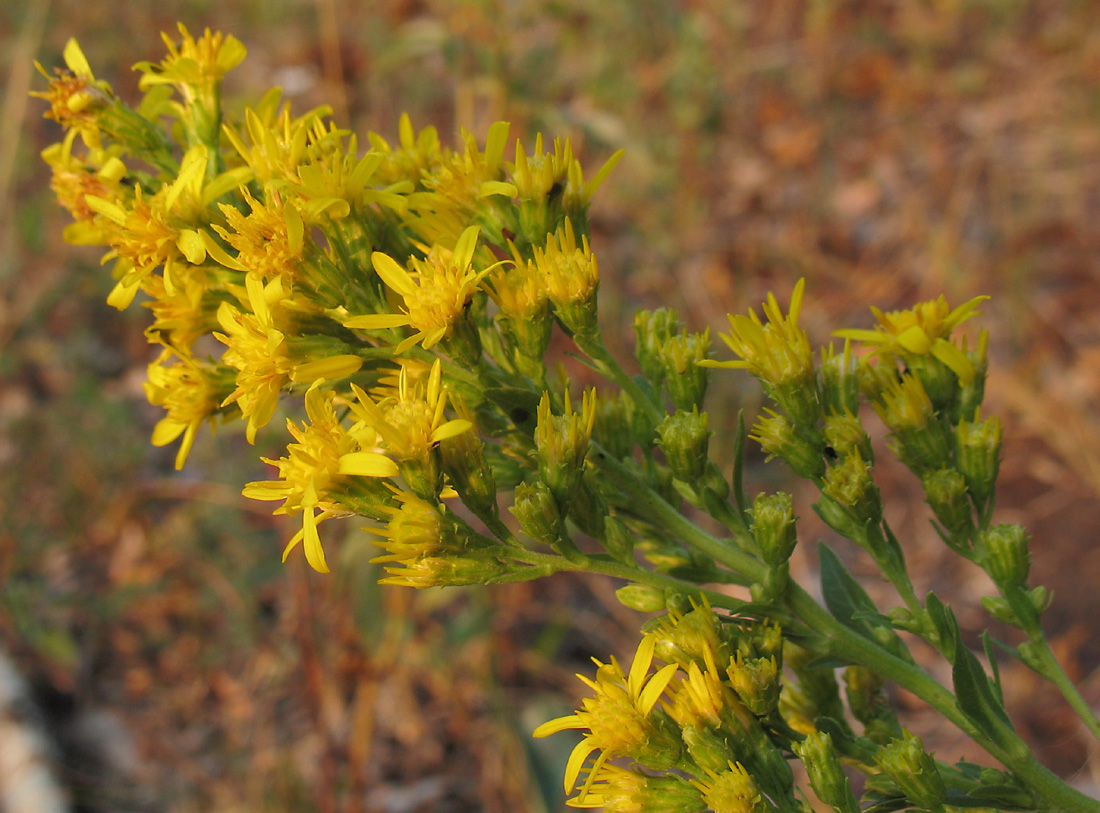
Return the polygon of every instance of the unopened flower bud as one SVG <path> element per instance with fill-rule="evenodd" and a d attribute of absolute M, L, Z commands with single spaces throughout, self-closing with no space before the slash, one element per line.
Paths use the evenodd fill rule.
<path fill-rule="evenodd" d="M 661 350 L 670 339 L 682 332 L 684 328 L 676 311 L 664 308 L 653 311 L 640 310 L 635 313 L 634 326 L 636 340 L 635 355 L 646 378 L 656 386 L 660 385 L 665 375 L 665 368 Z"/>
<path fill-rule="evenodd" d="M 665 371 L 665 386 L 677 409 L 684 410 L 698 408 L 702 403 L 708 383 L 709 370 L 697 363 L 707 358 L 710 345 L 710 333 L 709 329 L 702 333 L 682 334 L 672 337 L 662 345 L 660 352 Z"/>
<path fill-rule="evenodd" d="M 616 596 L 623 605 L 636 611 L 650 613 L 659 612 L 665 609 L 666 603 L 665 591 L 651 586 L 638 584 L 630 584 L 616 590 Z"/>
<path fill-rule="evenodd" d="M 905 731 L 902 736 L 882 748 L 875 756 L 875 760 L 883 771 L 899 788 L 911 804 L 923 810 L 937 811 L 941 809 L 946 796 L 945 785 L 933 759 L 924 749 L 920 738 Z"/>
<path fill-rule="evenodd" d="M 587 236 L 582 236 L 579 246 L 571 223 L 567 218 L 564 227 L 549 237 L 545 249 L 534 248 L 536 266 L 542 275 L 546 292 L 554 307 L 556 316 L 569 335 L 585 338 L 593 338 L 598 334 L 597 313 L 597 292 L 599 283 L 598 264 L 590 249 Z"/>
<path fill-rule="evenodd" d="M 960 387 L 958 374 L 932 354 L 905 354 L 903 358 L 908 370 L 909 375 L 919 379 L 935 411 L 950 414 L 958 398 Z"/>
<path fill-rule="evenodd" d="M 870 468 L 863 460 L 856 450 L 839 464 L 830 468 L 826 474 L 821 494 L 829 498 L 846 511 L 858 526 L 862 527 L 869 521 L 877 524 L 882 519 L 882 507 L 880 493 L 871 476 Z M 834 525 L 834 530 L 847 535 L 846 531 Z"/>
<path fill-rule="evenodd" d="M 1022 585 L 1026 582 L 1030 565 L 1030 554 L 1028 548 L 1028 535 L 1021 525 L 1000 524 L 979 534 L 978 543 L 982 565 L 997 585 L 1003 587 L 1013 587 Z"/>
<path fill-rule="evenodd" d="M 753 429 L 754 433 L 751 437 L 758 442 L 771 459 L 780 456 L 799 476 L 809 479 L 815 479 L 824 475 L 826 466 L 822 454 L 822 449 L 794 427 L 787 418 L 769 410 L 765 410 L 769 415 L 759 419 Z"/>
<path fill-rule="evenodd" d="M 635 539 L 634 535 L 618 517 L 608 515 L 604 520 L 602 542 L 608 553 L 616 559 L 625 563 L 634 564 L 634 551 Z"/>
<path fill-rule="evenodd" d="M 968 498 L 966 478 L 954 468 L 942 468 L 925 475 L 922 480 L 927 502 L 945 531 L 952 539 L 961 543 L 969 539 L 975 531 L 971 505 Z"/>
<path fill-rule="evenodd" d="M 892 432 L 894 440 L 892 449 L 901 461 L 917 475 L 946 466 L 949 461 L 949 449 L 947 439 L 936 416 L 936 410 L 919 377 L 909 373 L 884 390 L 874 404 L 876 411 Z M 953 373 L 945 367 L 952 380 L 956 380 Z"/>
<path fill-rule="evenodd" d="M 999 469 L 1002 434 L 1000 421 L 996 417 L 981 421 L 977 415 L 974 421 L 962 421 L 958 424 L 956 432 L 956 444 L 957 466 L 966 479 L 970 492 L 979 506 L 985 506 L 993 494 Z"/>
<path fill-rule="evenodd" d="M 786 563 L 793 552 L 797 542 L 796 519 L 793 513 L 792 496 L 781 491 L 773 495 L 758 494 L 754 501 L 751 528 L 758 550 L 765 563 L 773 567 Z"/>
<path fill-rule="evenodd" d="M 584 394 L 581 412 L 574 413 L 568 391 L 565 396 L 565 413 L 558 416 L 552 415 L 549 394 L 544 394 L 537 411 L 538 422 L 534 437 L 537 449 L 539 473 L 542 480 L 549 488 L 560 508 L 567 507 L 580 484 L 595 417 L 595 390 Z"/>
<path fill-rule="evenodd" d="M 692 407 L 690 412 L 682 409 L 664 419 L 657 429 L 660 445 L 665 454 L 667 463 L 674 476 L 681 481 L 694 485 L 703 478 L 707 470 L 709 439 L 711 434 L 708 429 L 708 414 L 698 412 L 698 407 Z"/>
<path fill-rule="evenodd" d="M 775 658 L 761 658 L 743 659 L 739 653 L 730 663 L 726 671 L 731 685 L 747 708 L 757 716 L 764 717 L 773 712 L 778 706 L 780 691 L 780 685 L 778 677 L 778 667 Z"/>
<path fill-rule="evenodd" d="M 446 473 L 465 505 L 478 517 L 492 516 L 496 517 L 498 513 L 496 484 L 492 469 L 485 457 L 483 440 L 474 432 L 468 431 L 442 441 L 440 447 Z M 459 416 L 472 422 L 472 414 L 457 400 L 455 404 Z"/>
<path fill-rule="evenodd" d="M 859 375 L 861 392 L 866 399 L 872 402 L 878 401 L 883 391 L 897 382 L 899 378 L 899 374 L 896 364 L 892 361 L 882 361 L 874 362 L 865 357 L 859 360 Z"/>
<path fill-rule="evenodd" d="M 515 488 L 515 500 L 511 510 L 518 520 L 523 531 L 534 540 L 554 547 L 564 534 L 564 520 L 559 511 L 557 503 L 546 483 L 536 481 L 532 483 L 522 482 Z"/>
<path fill-rule="evenodd" d="M 824 431 L 827 445 L 826 454 L 829 455 L 830 448 L 837 458 L 842 458 L 848 455 L 854 450 L 858 451 L 864 460 L 873 464 L 874 459 L 872 445 L 869 437 L 859 418 L 850 412 L 842 414 L 830 414 L 825 418 Z"/>
<path fill-rule="evenodd" d="M 839 755 L 828 733 L 813 731 L 800 743 L 794 744 L 794 749 L 805 767 L 812 787 L 819 799 L 838 813 L 858 813 L 860 808 L 851 790 L 849 781 L 843 770 Z"/>

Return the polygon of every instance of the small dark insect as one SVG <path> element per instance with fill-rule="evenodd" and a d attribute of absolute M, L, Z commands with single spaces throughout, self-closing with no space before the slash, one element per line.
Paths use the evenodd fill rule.
<path fill-rule="evenodd" d="M 826 445 L 823 450 L 825 455 L 828 459 L 833 461 L 837 460 L 839 456 L 835 449 L 831 445 Z"/>

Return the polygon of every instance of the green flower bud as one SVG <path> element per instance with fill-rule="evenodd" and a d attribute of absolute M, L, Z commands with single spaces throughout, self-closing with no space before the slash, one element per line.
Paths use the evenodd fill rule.
<path fill-rule="evenodd" d="M 840 459 L 854 452 L 858 451 L 862 458 L 869 463 L 874 464 L 873 450 L 870 439 L 860 420 L 852 412 L 842 414 L 830 414 L 825 418 L 824 431 L 827 444 Z"/>
<path fill-rule="evenodd" d="M 602 538 L 602 543 L 609 554 L 618 560 L 628 564 L 634 564 L 634 551 L 635 539 L 634 535 L 618 517 L 608 515 L 604 521 L 604 532 Z"/>
<path fill-rule="evenodd" d="M 684 724 L 681 729 L 682 738 L 692 760 L 701 771 L 719 771 L 725 768 L 730 762 L 735 760 L 737 752 L 734 747 L 737 735 L 723 728 L 704 725 Z"/>
<path fill-rule="evenodd" d="M 708 383 L 709 370 L 697 363 L 707 358 L 710 345 L 710 333 L 709 329 L 701 333 L 683 334 L 672 337 L 661 346 L 660 353 L 665 372 L 664 385 L 677 408 L 683 410 L 698 408 L 702 403 Z"/>
<path fill-rule="evenodd" d="M 792 496 L 781 491 L 773 495 L 757 494 L 752 511 L 752 531 L 758 551 L 766 564 L 774 567 L 786 563 L 793 552 L 797 542 L 796 518 L 793 513 Z"/>
<path fill-rule="evenodd" d="M 879 401 L 881 393 L 898 381 L 900 376 L 896 365 L 892 359 L 874 362 L 865 357 L 859 360 L 859 375 L 861 392 L 866 399 L 872 402 Z"/>
<path fill-rule="evenodd" d="M 947 439 L 936 416 L 936 410 L 919 377 L 910 373 L 881 392 L 880 399 L 875 401 L 874 408 L 893 434 L 892 450 L 905 465 L 918 475 L 947 466 L 951 460 Z M 953 380 L 955 374 L 945 367 Z"/>
<path fill-rule="evenodd" d="M 666 604 L 665 590 L 640 584 L 630 584 L 616 590 L 616 596 L 623 605 L 636 611 L 650 613 L 664 611 Z"/>
<path fill-rule="evenodd" d="M 860 808 L 851 790 L 849 781 L 843 770 L 839 755 L 829 734 L 817 731 L 813 731 L 801 743 L 797 743 L 793 747 L 806 769 L 812 788 L 819 799 L 838 813 L 859 813 Z"/>
<path fill-rule="evenodd" d="M 907 367 L 909 374 L 920 380 L 923 389 L 927 394 L 934 411 L 949 414 L 957 402 L 960 389 L 958 374 L 941 361 L 931 354 L 903 354 L 903 360 Z"/>
<path fill-rule="evenodd" d="M 972 537 L 975 531 L 972 509 L 968 496 L 966 480 L 962 474 L 953 468 L 942 468 L 924 475 L 922 482 L 928 504 L 950 538 L 960 544 L 964 543 Z"/>
<path fill-rule="evenodd" d="M 665 375 L 665 367 L 662 355 L 662 349 L 669 340 L 683 331 L 684 327 L 680 321 L 676 311 L 664 308 L 653 311 L 640 310 L 636 312 L 634 322 L 636 341 L 635 354 L 644 375 L 656 386 L 661 385 Z"/>
<path fill-rule="evenodd" d="M 757 441 L 768 455 L 768 460 L 777 457 L 782 458 L 799 476 L 809 479 L 815 479 L 824 475 L 826 467 L 822 454 L 822 448 L 817 444 L 809 440 L 791 424 L 788 418 L 766 409 L 768 417 L 759 418 L 753 429 L 754 434 L 750 436 Z"/>
<path fill-rule="evenodd" d="M 851 355 L 851 340 L 845 340 L 843 352 L 838 356 L 832 343 L 822 350 L 822 363 L 820 368 L 822 403 L 823 409 L 826 415 L 856 414 L 859 408 L 861 383 L 859 359 Z"/>
<path fill-rule="evenodd" d="M 668 415 L 657 428 L 659 444 L 664 452 L 669 468 L 677 479 L 693 485 L 702 480 L 707 471 L 709 439 L 711 434 L 708 429 L 708 414 L 698 412 L 698 407 L 693 407 L 690 412 L 681 409 L 672 415 Z"/>
<path fill-rule="evenodd" d="M 994 619 L 1010 626 L 1018 627 L 1020 623 L 1016 616 L 1015 612 L 1006 600 L 1002 598 L 994 596 L 982 596 L 980 600 L 983 607 Z"/>
<path fill-rule="evenodd" d="M 640 437 L 641 433 L 638 429 L 638 421 L 641 416 L 631 398 L 623 391 L 612 397 L 600 397 L 593 433 L 599 443 L 609 454 L 617 459 L 623 459 L 630 456 L 636 443 L 641 443 L 648 448 L 653 438 Z"/>
<path fill-rule="evenodd" d="M 483 517 L 490 516 L 495 518 L 498 514 L 497 491 L 493 472 L 484 455 L 484 443 L 475 432 L 467 431 L 442 441 L 440 445 L 445 470 L 463 502 L 476 516 Z M 458 409 L 459 413 L 464 417 L 470 414 L 464 409 Z"/>
<path fill-rule="evenodd" d="M 978 539 L 978 549 L 980 553 L 980 563 L 999 587 L 1010 587 L 1021 586 L 1026 582 L 1030 565 L 1030 554 L 1028 548 L 1029 537 L 1022 526 L 1002 524 L 982 532 Z"/>
<path fill-rule="evenodd" d="M 979 508 L 986 506 L 993 493 L 999 469 L 1002 434 L 1000 421 L 995 417 L 982 421 L 976 414 L 975 421 L 961 421 L 956 428 L 956 451 L 957 467 L 966 479 L 969 490 Z"/>
<path fill-rule="evenodd" d="M 581 412 L 574 413 L 568 391 L 565 395 L 565 413 L 556 417 L 551 412 L 549 393 L 545 393 L 537 409 L 538 423 L 534 434 L 540 477 L 550 490 L 561 509 L 567 507 L 580 484 L 595 418 L 595 391 L 591 390 L 583 395 Z"/>
<path fill-rule="evenodd" d="M 1001 597 L 989 596 L 982 596 L 981 602 L 986 611 L 995 619 L 1011 626 L 1022 627 L 1022 623 L 1009 603 Z M 1025 595 L 1033 610 L 1036 618 L 1040 616 L 1049 608 L 1053 598 L 1053 594 L 1041 585 L 1026 591 Z"/>
<path fill-rule="evenodd" d="M 535 541 L 552 546 L 556 545 L 564 534 L 564 519 L 559 511 L 557 503 L 548 486 L 542 482 L 522 482 L 515 488 L 515 500 L 511 510 L 519 522 L 522 530 Z"/>
<path fill-rule="evenodd" d="M 902 736 L 882 748 L 875 756 L 875 760 L 882 770 L 899 788 L 911 804 L 923 810 L 940 811 L 946 796 L 946 787 L 933 759 L 924 749 L 920 738 L 905 731 Z"/>
<path fill-rule="evenodd" d="M 884 680 L 880 675 L 866 668 L 858 666 L 848 666 L 844 672 L 844 678 L 846 693 L 853 716 L 863 724 L 865 736 L 882 745 L 901 733 L 892 705 L 883 690 Z"/>
<path fill-rule="evenodd" d="M 728 665 L 726 672 L 731 685 L 747 708 L 756 716 L 764 717 L 772 713 L 778 706 L 780 691 L 777 662 L 775 658 L 763 658 L 743 659 L 739 653 Z"/>
<path fill-rule="evenodd" d="M 824 483 L 821 490 L 823 495 L 842 508 L 861 529 L 869 521 L 876 524 L 882 520 L 882 507 L 880 493 L 872 478 L 870 468 L 863 460 L 858 451 L 854 451 L 838 465 L 831 467 L 826 474 Z M 833 525 L 834 529 L 847 535 L 841 528 Z"/>

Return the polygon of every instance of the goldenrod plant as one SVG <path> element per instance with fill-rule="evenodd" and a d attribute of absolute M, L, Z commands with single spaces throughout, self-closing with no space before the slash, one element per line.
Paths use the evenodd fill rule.
<path fill-rule="evenodd" d="M 302 418 L 285 421 L 290 441 L 267 479 L 243 489 L 301 524 L 282 551 L 328 573 L 324 524 L 335 518 L 361 517 L 377 541 L 388 584 L 421 587 L 524 581 L 572 570 L 621 580 L 620 601 L 655 617 L 645 625 L 631 664 L 596 662 L 582 710 L 538 727 L 536 738 L 574 728 L 583 734 L 563 773 L 573 807 L 658 812 L 962 810 L 1097 811 L 1100 806 L 1038 763 L 1005 710 L 997 657 L 1014 657 L 1057 686 L 1094 736 L 1100 724 L 1053 656 L 1039 621 L 1052 596 L 1029 581 L 1028 533 L 995 520 L 1001 424 L 981 412 L 987 371 L 987 336 L 969 344 L 957 328 L 978 315 L 981 297 L 952 308 L 943 297 L 896 313 L 873 310 L 874 326 L 836 331 L 837 341 L 816 352 L 799 322 L 805 283 L 796 283 L 786 309 L 770 294 L 761 314 L 733 315 L 716 354 L 708 331 L 692 333 L 671 310 L 639 311 L 635 319 L 637 376 L 629 374 L 604 344 L 598 318 L 599 269 L 586 224 L 589 203 L 621 155 L 586 177 L 568 142 L 512 144 L 504 121 L 452 148 L 403 117 L 395 144 L 372 132 L 362 143 L 321 108 L 294 114 L 275 88 L 239 115 L 222 110 L 220 82 L 246 55 L 238 39 L 209 31 L 195 37 L 181 26 L 162 62 L 137 64 L 143 98 L 131 107 L 96 76 L 75 41 L 42 96 L 66 135 L 45 151 L 57 199 L 73 216 L 66 240 L 106 247 L 116 283 L 108 302 L 121 309 L 138 300 L 153 316 L 145 335 L 160 350 L 148 373 L 147 399 L 165 410 L 151 441 L 176 447 L 181 468 L 201 427 L 241 422 L 249 443 L 269 432 L 280 404 Z M 982 601 L 991 616 L 1020 630 L 1021 644 L 1002 643 L 981 631 L 982 659 L 968 648 L 950 605 L 934 592 L 919 596 L 907 573 L 906 549 L 883 510 L 866 418 L 876 413 L 890 433 L 890 450 L 920 482 L 944 545 L 988 574 L 998 591 Z M 830 528 L 863 549 L 897 593 L 892 606 L 878 607 L 828 546 L 819 546 L 822 605 L 789 572 L 800 532 L 789 493 L 747 495 L 741 460 L 748 439 L 815 486 L 815 511 Z M 707 378 L 723 368 L 745 369 L 761 383 L 769 404 L 749 430 L 738 421 L 731 477 L 710 460 Z M 888 703 L 888 683 L 918 696 L 1002 766 L 937 762 Z M 555 330 L 603 384 L 585 390 L 546 364 Z M 951 686 L 939 681 L 909 651 L 918 637 L 950 664 Z"/>

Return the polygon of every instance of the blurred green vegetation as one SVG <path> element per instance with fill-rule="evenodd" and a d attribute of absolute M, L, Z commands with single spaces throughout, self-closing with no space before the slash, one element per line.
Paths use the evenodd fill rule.
<path fill-rule="evenodd" d="M 97 74 L 133 98 L 135 61 L 160 58 L 162 29 L 216 27 L 240 37 L 251 54 L 227 85 L 231 111 L 279 83 L 298 110 L 329 102 L 353 130 L 393 137 L 402 111 L 452 141 L 461 126 L 481 135 L 495 119 L 510 120 L 514 136 L 570 136 L 588 168 L 623 146 L 628 154 L 598 196 L 592 219 L 609 343 L 628 358 L 633 309 L 670 303 L 700 330 L 809 278 L 804 318 L 816 342 L 840 325 L 866 324 L 866 306 L 899 307 L 946 292 L 952 304 L 983 292 L 995 295 L 984 319 L 993 336 L 993 400 L 1008 420 L 1003 504 L 1049 542 L 1036 557 L 1037 577 L 1060 593 L 1053 621 L 1065 657 L 1081 676 L 1100 662 L 1100 646 L 1091 633 L 1100 558 L 1083 544 L 1098 531 L 1100 343 L 1096 278 L 1100 176 L 1100 6 L 1085 2 L 962 0 L 843 3 L 836 0 L 609 2 L 513 0 L 297 0 L 134 4 L 113 0 L 0 1 L 0 75 L 6 81 L 0 125 L 0 642 L 38 687 L 65 747 L 64 776 L 82 810 L 557 810 L 565 743 L 529 740 L 530 729 L 563 711 L 588 658 L 631 649 L 638 619 L 616 605 L 608 583 L 562 579 L 485 591 L 412 593 L 375 586 L 368 540 L 349 526 L 335 576 L 326 578 L 278 561 L 286 529 L 239 493 L 244 482 L 264 476 L 258 454 L 233 427 L 200 439 L 184 472 L 172 470 L 172 452 L 147 444 L 158 414 L 141 395 L 147 349 L 140 310 L 118 314 L 103 303 L 111 283 L 95 252 L 66 246 L 38 152 L 59 134 L 26 92 L 44 86 L 28 60 L 53 67 L 68 37 L 77 36 Z M 1024 722 L 1043 759 L 1065 774 L 1083 767 L 1083 748 L 1039 696 Z M 965 627 L 967 576 L 945 573 L 923 516 L 902 491 L 886 507 L 907 518 L 919 577 L 956 583 Z M 758 397 L 739 378 L 715 377 L 712 423 L 722 429 L 742 403 L 751 416 Z M 108 746 L 87 733 L 90 719 L 114 721 Z M 1022 674 L 1009 683 L 1022 706 L 1033 686 Z M 933 743 L 944 759 L 965 743 Z"/>

